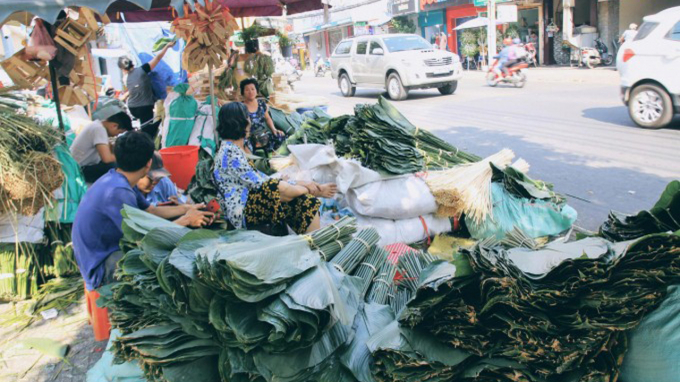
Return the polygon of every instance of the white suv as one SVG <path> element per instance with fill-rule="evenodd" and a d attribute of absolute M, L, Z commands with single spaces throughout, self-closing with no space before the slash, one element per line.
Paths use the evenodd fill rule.
<path fill-rule="evenodd" d="M 331 57 L 331 71 L 333 78 L 338 80 L 338 85 L 344 97 L 354 96 L 357 86 L 377 87 L 386 88 L 391 99 L 396 100 L 407 99 L 409 89 L 419 89 L 438 88 L 441 94 L 453 94 L 457 87 L 457 82 L 462 76 L 462 66 L 458 56 L 450 52 L 433 49 L 433 46 L 421 37 L 413 34 L 386 34 L 351 38 L 340 42 Z"/>
<path fill-rule="evenodd" d="M 617 60 L 617 68 L 620 74 L 622 99 L 629 109 L 629 113 L 633 121 L 641 127 L 656 129 L 664 127 L 670 123 L 675 113 L 680 113 L 680 7 L 674 7 L 644 18 L 636 36 L 632 41 L 625 42 L 619 49 Z"/>

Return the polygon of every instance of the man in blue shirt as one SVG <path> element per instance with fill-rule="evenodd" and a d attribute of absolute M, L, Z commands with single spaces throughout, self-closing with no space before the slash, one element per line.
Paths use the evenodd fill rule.
<path fill-rule="evenodd" d="M 93 290 L 113 281 L 113 274 L 118 260 L 123 256 L 118 243 L 123 236 L 121 210 L 125 204 L 167 219 L 179 218 L 175 221 L 178 225 L 200 227 L 211 222 L 212 214 L 201 210 L 203 204 L 159 207 L 150 205 L 136 187 L 139 180 L 146 176 L 151 166 L 151 160 L 154 153 L 154 144 L 146 134 L 139 132 L 128 132 L 117 139 L 115 150 L 118 168 L 111 170 L 94 183 L 82 200 L 75 217 L 72 232 L 72 238 L 75 257 L 88 290 Z"/>

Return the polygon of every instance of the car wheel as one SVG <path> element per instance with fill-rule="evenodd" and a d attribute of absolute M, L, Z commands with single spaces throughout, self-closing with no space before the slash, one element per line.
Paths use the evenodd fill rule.
<path fill-rule="evenodd" d="M 449 95 L 454 94 L 457 88 L 457 81 L 454 81 L 444 86 L 438 88 L 439 92 L 443 95 Z"/>
<path fill-rule="evenodd" d="M 386 84 L 387 92 L 391 99 L 397 101 L 406 99 L 408 95 L 408 91 L 404 87 L 398 74 L 393 73 L 388 76 Z"/>
<path fill-rule="evenodd" d="M 346 97 L 350 97 L 354 96 L 356 91 L 356 87 L 352 85 L 348 75 L 346 73 L 342 73 L 338 81 L 339 87 L 343 96 Z"/>
<path fill-rule="evenodd" d="M 632 91 L 628 106 L 630 116 L 637 125 L 644 128 L 653 129 L 658 129 L 664 127 L 670 123 L 673 117 L 672 102 L 670 97 L 665 90 L 656 85 L 650 84 L 645 84 L 637 87 Z"/>

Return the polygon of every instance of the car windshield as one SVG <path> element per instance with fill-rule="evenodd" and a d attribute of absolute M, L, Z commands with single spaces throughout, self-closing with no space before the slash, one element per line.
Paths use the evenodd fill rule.
<path fill-rule="evenodd" d="M 396 52 L 428 49 L 432 49 L 432 45 L 425 40 L 419 36 L 406 36 L 392 37 L 384 38 L 383 40 L 389 52 Z"/>

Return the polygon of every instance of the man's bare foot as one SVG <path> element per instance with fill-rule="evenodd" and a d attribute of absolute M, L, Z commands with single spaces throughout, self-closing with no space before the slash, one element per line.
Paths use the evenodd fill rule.
<path fill-rule="evenodd" d="M 319 185 L 319 191 L 318 195 L 314 195 L 314 196 L 326 198 L 331 198 L 335 196 L 337 192 L 337 185 L 333 183 L 329 183 L 327 184 Z"/>

